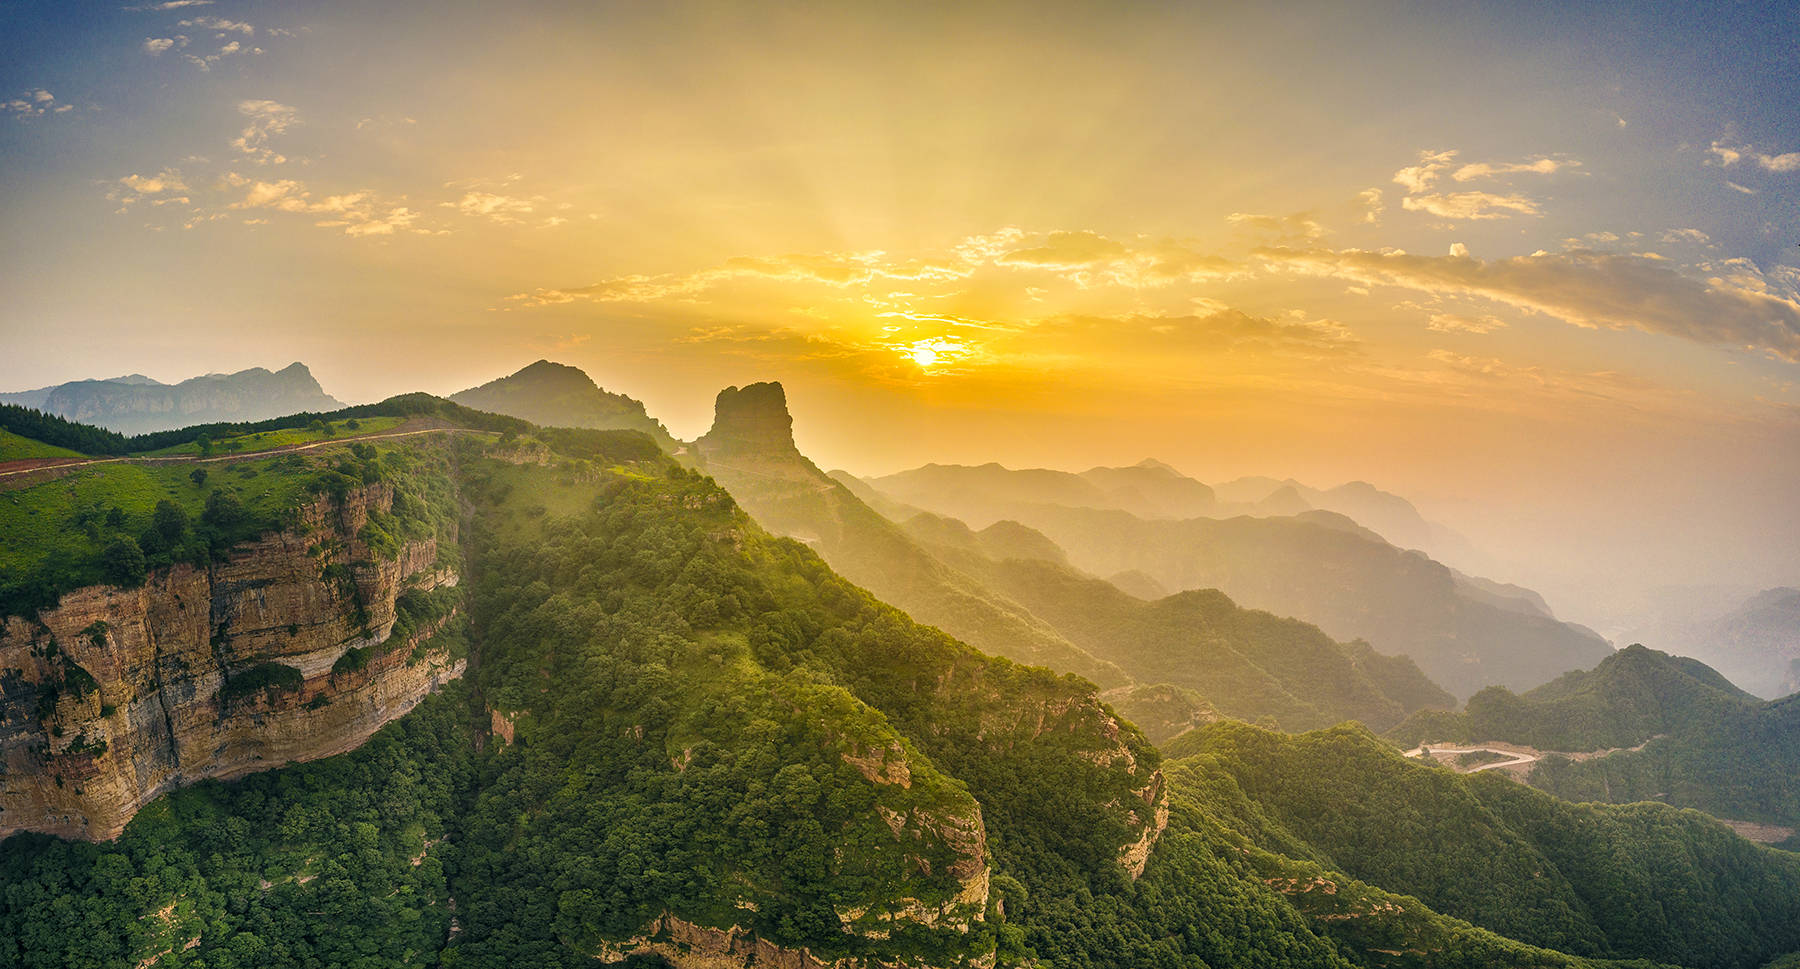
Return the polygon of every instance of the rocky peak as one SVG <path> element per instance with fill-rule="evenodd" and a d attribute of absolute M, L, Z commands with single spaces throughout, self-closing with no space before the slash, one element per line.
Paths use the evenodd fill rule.
<path fill-rule="evenodd" d="M 548 384 L 566 384 L 579 389 L 599 389 L 590 376 L 576 367 L 541 359 L 511 375 L 511 380 L 532 381 Z"/>
<path fill-rule="evenodd" d="M 696 442 L 702 453 L 710 456 L 730 453 L 781 454 L 799 454 L 792 435 L 793 422 L 788 410 L 784 390 L 780 382 L 760 382 L 741 387 L 729 387 L 719 393 L 715 403 L 715 418 L 711 430 Z"/>

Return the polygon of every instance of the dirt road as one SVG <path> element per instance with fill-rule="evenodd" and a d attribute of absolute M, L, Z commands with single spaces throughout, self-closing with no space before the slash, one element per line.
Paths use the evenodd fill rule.
<path fill-rule="evenodd" d="M 207 457 L 196 455 L 134 456 L 76 459 L 32 459 L 0 463 L 0 478 L 46 471 L 62 471 L 113 463 L 213 463 L 248 459 L 348 443 L 398 438 L 437 433 L 484 433 L 467 428 L 444 427 L 427 428 L 336 437 L 314 442 L 281 446 L 258 451 L 243 451 Z"/>
<path fill-rule="evenodd" d="M 1519 767 L 1533 763 L 1541 759 L 1540 755 L 1513 749 L 1489 746 L 1461 747 L 1432 745 L 1421 747 L 1405 752 L 1404 757 L 1415 758 L 1422 756 L 1425 750 L 1429 749 L 1434 759 L 1441 755 L 1452 756 L 1481 752 L 1489 752 L 1505 756 L 1510 759 L 1480 765 L 1467 770 L 1457 769 L 1462 773 L 1471 773 L 1495 769 Z"/>

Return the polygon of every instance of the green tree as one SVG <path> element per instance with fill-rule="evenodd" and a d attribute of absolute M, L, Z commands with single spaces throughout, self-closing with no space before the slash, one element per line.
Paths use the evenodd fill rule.
<path fill-rule="evenodd" d="M 108 580 L 114 584 L 129 587 L 141 584 L 147 574 L 147 562 L 143 551 L 136 541 L 128 537 L 121 536 L 110 542 L 102 552 L 102 568 Z"/>
<path fill-rule="evenodd" d="M 179 541 L 189 526 L 189 518 L 183 507 L 168 499 L 158 501 L 152 515 L 153 526 L 166 542 L 171 545 Z"/>
<path fill-rule="evenodd" d="M 196 468 L 188 475 L 196 487 L 203 487 L 208 475 L 207 469 L 203 468 Z"/>

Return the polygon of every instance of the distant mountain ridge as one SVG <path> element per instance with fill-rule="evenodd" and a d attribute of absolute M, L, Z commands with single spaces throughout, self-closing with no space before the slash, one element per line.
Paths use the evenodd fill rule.
<path fill-rule="evenodd" d="M 883 501 L 856 478 L 826 476 L 794 446 L 784 390 L 776 383 L 727 388 L 718 395 L 715 424 L 691 448 L 697 468 L 715 477 L 766 529 L 809 543 L 836 570 L 925 622 L 1008 658 L 1085 676 L 1120 691 L 1108 695 L 1126 716 L 1154 718 L 1161 731 L 1172 731 L 1205 716 L 1210 709 L 1302 730 L 1356 718 L 1372 725 L 1393 724 L 1415 709 L 1455 703 L 1410 661 L 1335 641 L 1312 625 L 1240 608 L 1217 591 L 1185 593 L 1148 602 L 1070 566 L 1063 548 L 1039 531 L 1015 521 L 997 521 L 976 532 L 962 522 Z M 1022 480 L 1019 493 L 1107 498 L 1107 488 L 1079 476 L 1052 472 Z M 1115 496 L 1124 482 L 1175 482 L 1172 493 L 1188 490 L 1168 468 L 1143 465 L 1107 482 Z M 869 493 L 876 508 L 858 498 Z"/>
<path fill-rule="evenodd" d="M 642 403 L 628 396 L 604 391 L 582 369 L 541 359 L 512 374 L 451 395 L 449 400 L 473 408 L 523 419 L 543 426 L 635 430 L 648 434 L 666 451 L 672 451 L 676 442 L 663 425 L 648 415 Z"/>
<path fill-rule="evenodd" d="M 1463 713 L 1420 712 L 1390 732 L 1390 738 L 1406 747 L 1422 742 L 1506 741 L 1551 751 L 1582 752 L 1633 747 L 1658 736 L 1683 731 L 1761 706 L 1761 702 L 1700 661 L 1668 654 L 1634 644 L 1607 657 L 1593 669 L 1574 671 L 1518 696 L 1498 686 L 1473 695 Z"/>
<path fill-rule="evenodd" d="M 63 418 L 101 427 L 129 435 L 209 423 L 257 421 L 302 412 L 324 412 L 340 409 L 346 405 L 325 393 L 305 364 L 296 362 L 277 372 L 258 367 L 228 374 L 209 374 L 167 385 L 139 374 L 100 380 L 81 380 L 33 390 L 0 394 L 0 402 L 29 407 Z"/>
<path fill-rule="evenodd" d="M 1595 664 L 1611 651 L 1606 641 L 1587 629 L 1555 620 L 1540 598 L 1528 590 L 1463 575 L 1419 552 L 1402 550 L 1359 522 L 1336 512 L 1308 509 L 1289 515 L 1157 519 L 1075 498 L 1091 480 L 1065 472 L 1013 471 L 993 463 L 977 467 L 934 465 L 864 482 L 893 503 L 957 518 L 976 528 L 1007 518 L 1039 530 L 1068 553 L 1072 565 L 1097 576 L 1139 572 L 1168 590 L 1219 589 L 1241 605 L 1313 622 L 1336 640 L 1365 639 L 1381 652 L 1409 655 L 1432 680 L 1463 697 L 1495 683 L 1526 690 L 1569 670 Z M 1299 499 L 1297 488 L 1283 484 L 1278 492 Z"/>
<path fill-rule="evenodd" d="M 1589 670 L 1573 672 L 1519 696 L 1498 687 L 1474 695 L 1463 712 L 1425 711 L 1414 715 L 1385 735 L 1396 744 L 1500 742 L 1584 756 L 1548 755 L 1532 767 L 1527 779 L 1532 785 L 1569 800 L 1620 803 L 1649 800 L 1698 809 L 1721 818 L 1787 827 L 1788 847 L 1800 845 L 1791 828 L 1800 828 L 1800 696 L 1765 702 L 1733 685 L 1724 675 L 1699 661 L 1633 644 Z"/>

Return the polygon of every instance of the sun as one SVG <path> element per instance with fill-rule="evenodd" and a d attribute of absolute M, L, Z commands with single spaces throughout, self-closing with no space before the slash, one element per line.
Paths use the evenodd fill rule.
<path fill-rule="evenodd" d="M 928 368 L 937 363 L 939 359 L 939 353 L 930 346 L 917 346 L 911 350 L 910 355 L 913 361 L 922 368 Z"/>

